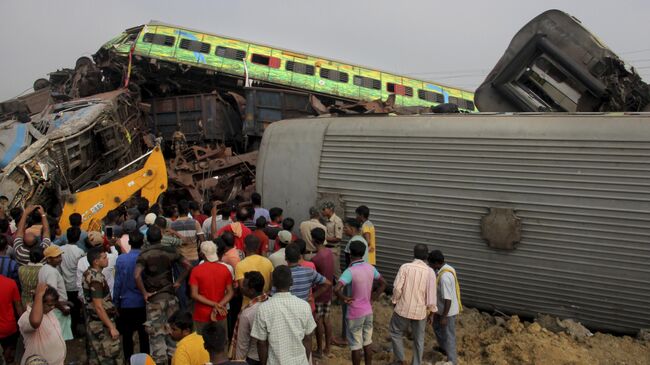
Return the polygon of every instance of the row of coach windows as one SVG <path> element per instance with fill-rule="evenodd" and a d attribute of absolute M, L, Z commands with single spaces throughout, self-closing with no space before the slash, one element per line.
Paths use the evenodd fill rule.
<path fill-rule="evenodd" d="M 170 47 L 174 45 L 175 37 L 161 34 L 146 33 L 143 38 L 143 42 L 166 46 Z M 181 38 L 180 48 L 195 52 L 199 52 L 209 54 L 210 50 L 210 44 L 203 42 Z M 285 65 L 285 69 L 292 72 L 311 76 L 315 75 L 315 67 L 312 65 L 291 61 L 286 61 Z M 246 52 L 242 50 L 221 46 L 217 46 L 215 55 L 225 58 L 236 60 L 243 60 L 246 56 Z M 343 83 L 349 83 L 349 77 L 348 73 L 325 68 L 321 68 L 319 72 L 320 77 L 326 79 Z M 353 85 L 376 90 L 381 90 L 381 81 L 377 79 L 355 75 L 353 77 Z M 281 61 L 279 58 L 257 54 L 252 54 L 251 59 L 252 63 L 268 66 L 274 68 L 279 68 Z M 386 83 L 386 91 L 394 94 L 410 97 L 414 96 L 412 87 L 393 83 Z M 418 99 L 436 103 L 444 103 L 444 98 L 443 94 L 420 89 L 418 92 Z M 474 103 L 470 100 L 463 99 L 449 96 L 448 102 L 458 105 L 459 108 L 472 110 L 476 109 Z"/>

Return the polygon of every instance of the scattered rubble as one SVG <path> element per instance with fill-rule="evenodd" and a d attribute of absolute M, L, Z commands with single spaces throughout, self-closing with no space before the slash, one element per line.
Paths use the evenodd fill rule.
<path fill-rule="evenodd" d="M 536 322 L 523 321 L 517 316 L 508 317 L 496 316 L 467 307 L 459 316 L 456 326 L 457 330 L 457 346 L 460 365 L 500 365 L 541 364 L 602 365 L 617 364 L 638 365 L 647 364 L 650 357 L 650 339 L 637 339 L 627 336 L 616 336 L 608 334 L 596 333 L 579 341 L 563 331 L 555 333 Z M 373 363 L 382 365 L 392 363 L 392 357 L 388 326 L 392 313 L 392 307 L 385 296 L 382 300 L 374 303 L 374 332 L 373 337 L 376 351 Z M 430 364 L 445 364 L 446 358 L 441 354 L 431 349 L 437 344 L 431 327 L 427 327 L 424 362 Z M 338 365 L 349 364 L 349 350 L 344 348 L 333 347 L 333 357 L 317 363 L 321 365 Z M 333 321 L 334 333 L 338 333 L 340 326 L 339 320 L 340 310 L 338 306 L 333 306 Z M 407 358 L 410 358 L 411 344 L 406 340 Z"/>

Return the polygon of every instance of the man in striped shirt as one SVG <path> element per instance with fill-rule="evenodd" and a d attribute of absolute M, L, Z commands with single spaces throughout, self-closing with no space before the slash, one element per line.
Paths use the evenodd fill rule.
<path fill-rule="evenodd" d="M 427 265 L 428 249 L 425 244 L 417 244 L 414 248 L 414 261 L 401 266 L 394 281 L 394 288 L 392 301 L 395 305 L 389 328 L 393 350 L 397 363 L 406 364 L 404 352 L 403 335 L 410 325 L 413 338 L 413 352 L 412 365 L 421 365 L 424 351 L 424 340 L 427 316 L 437 310 L 437 300 L 435 272 Z"/>
<path fill-rule="evenodd" d="M 189 205 L 189 201 L 181 200 L 178 205 L 179 218 L 170 223 L 170 228 L 178 233 L 182 238 L 182 244 L 179 248 L 179 251 L 188 261 L 193 262 L 198 260 L 198 242 L 202 242 L 204 239 L 204 234 L 200 225 L 196 220 L 188 216 L 190 212 Z"/>
<path fill-rule="evenodd" d="M 317 287 L 319 288 L 314 291 L 314 297 L 318 297 L 327 290 L 331 290 L 332 282 L 313 269 L 306 267 L 300 265 L 300 248 L 298 244 L 292 243 L 285 248 L 285 256 L 289 267 L 291 271 L 293 284 L 290 290 L 293 295 L 308 302 L 311 289 Z"/>
<path fill-rule="evenodd" d="M 52 243 L 50 239 L 50 232 L 46 214 L 43 208 L 40 206 L 29 206 L 23 214 L 19 222 L 14 243 L 15 260 L 19 266 L 26 265 L 29 261 L 29 255 L 31 248 L 38 244 L 36 236 L 33 232 L 26 232 L 26 220 L 36 209 L 41 216 L 42 232 L 42 239 L 40 245 L 44 248 L 49 247 Z"/>

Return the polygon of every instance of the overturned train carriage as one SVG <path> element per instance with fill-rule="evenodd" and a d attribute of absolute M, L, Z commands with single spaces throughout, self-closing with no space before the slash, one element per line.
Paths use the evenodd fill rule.
<path fill-rule="evenodd" d="M 142 154 L 141 133 L 144 123 L 137 99 L 125 90 L 119 90 L 69 102 L 50 105 L 39 114 L 32 117 L 30 122 L 22 123 L 15 121 L 5 122 L 3 125 L 11 129 L 16 137 L 12 144 L 7 144 L 0 148 L 0 156 L 3 162 L 0 178 L 0 189 L 8 207 L 42 204 L 53 209 L 50 213 L 56 216 L 62 207 L 62 198 L 78 190 L 103 183 L 103 178 L 127 162 Z"/>
<path fill-rule="evenodd" d="M 335 200 L 344 216 L 354 216 L 354 209 L 361 204 L 368 205 L 377 231 L 377 268 L 392 280 L 401 264 L 412 259 L 412 247 L 419 242 L 443 251 L 448 261 L 458 269 L 464 304 L 480 308 L 532 316 L 541 313 L 573 318 L 593 328 L 631 333 L 650 325 L 650 114 L 626 115 L 517 114 L 501 115 L 478 114 L 400 117 L 306 119 L 277 122 L 266 128 L 257 165 L 257 189 L 264 198 L 263 205 L 286 207 L 285 214 L 299 221 L 307 218 L 308 207 L 323 199 Z"/>

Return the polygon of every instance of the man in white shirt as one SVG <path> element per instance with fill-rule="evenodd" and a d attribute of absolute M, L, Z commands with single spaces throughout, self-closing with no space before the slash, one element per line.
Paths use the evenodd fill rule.
<path fill-rule="evenodd" d="M 447 355 L 448 361 L 456 365 L 457 361 L 455 331 L 455 324 L 456 318 L 462 308 L 460 297 L 460 290 L 455 269 L 446 263 L 442 252 L 438 250 L 433 250 L 428 257 L 428 263 L 437 272 L 437 294 L 438 310 L 434 315 L 433 326 L 437 341 L 443 353 Z"/>
<path fill-rule="evenodd" d="M 291 243 L 292 235 L 290 231 L 283 230 L 278 233 L 277 236 L 279 240 L 280 244 L 280 249 L 269 256 L 269 260 L 273 263 L 274 268 L 283 265 L 288 265 L 285 256 L 285 249 L 287 245 Z"/>
<path fill-rule="evenodd" d="M 84 324 L 81 321 L 81 315 L 82 303 L 79 299 L 79 294 L 76 282 L 76 273 L 78 261 L 85 256 L 85 252 L 76 244 L 81 238 L 81 229 L 76 226 L 69 227 L 66 233 L 67 243 L 60 247 L 63 254 L 60 269 L 64 282 L 68 300 L 74 304 L 71 309 L 72 329 L 73 334 L 77 337 L 77 327 Z"/>
<path fill-rule="evenodd" d="M 309 303 L 291 294 L 290 289 L 293 284 L 291 271 L 288 266 L 281 265 L 274 270 L 272 280 L 277 291 L 271 298 L 260 305 L 256 313 L 250 335 L 258 341 L 258 353 L 261 363 L 269 365 L 307 365 L 311 356 L 311 336 L 316 326 Z"/>

